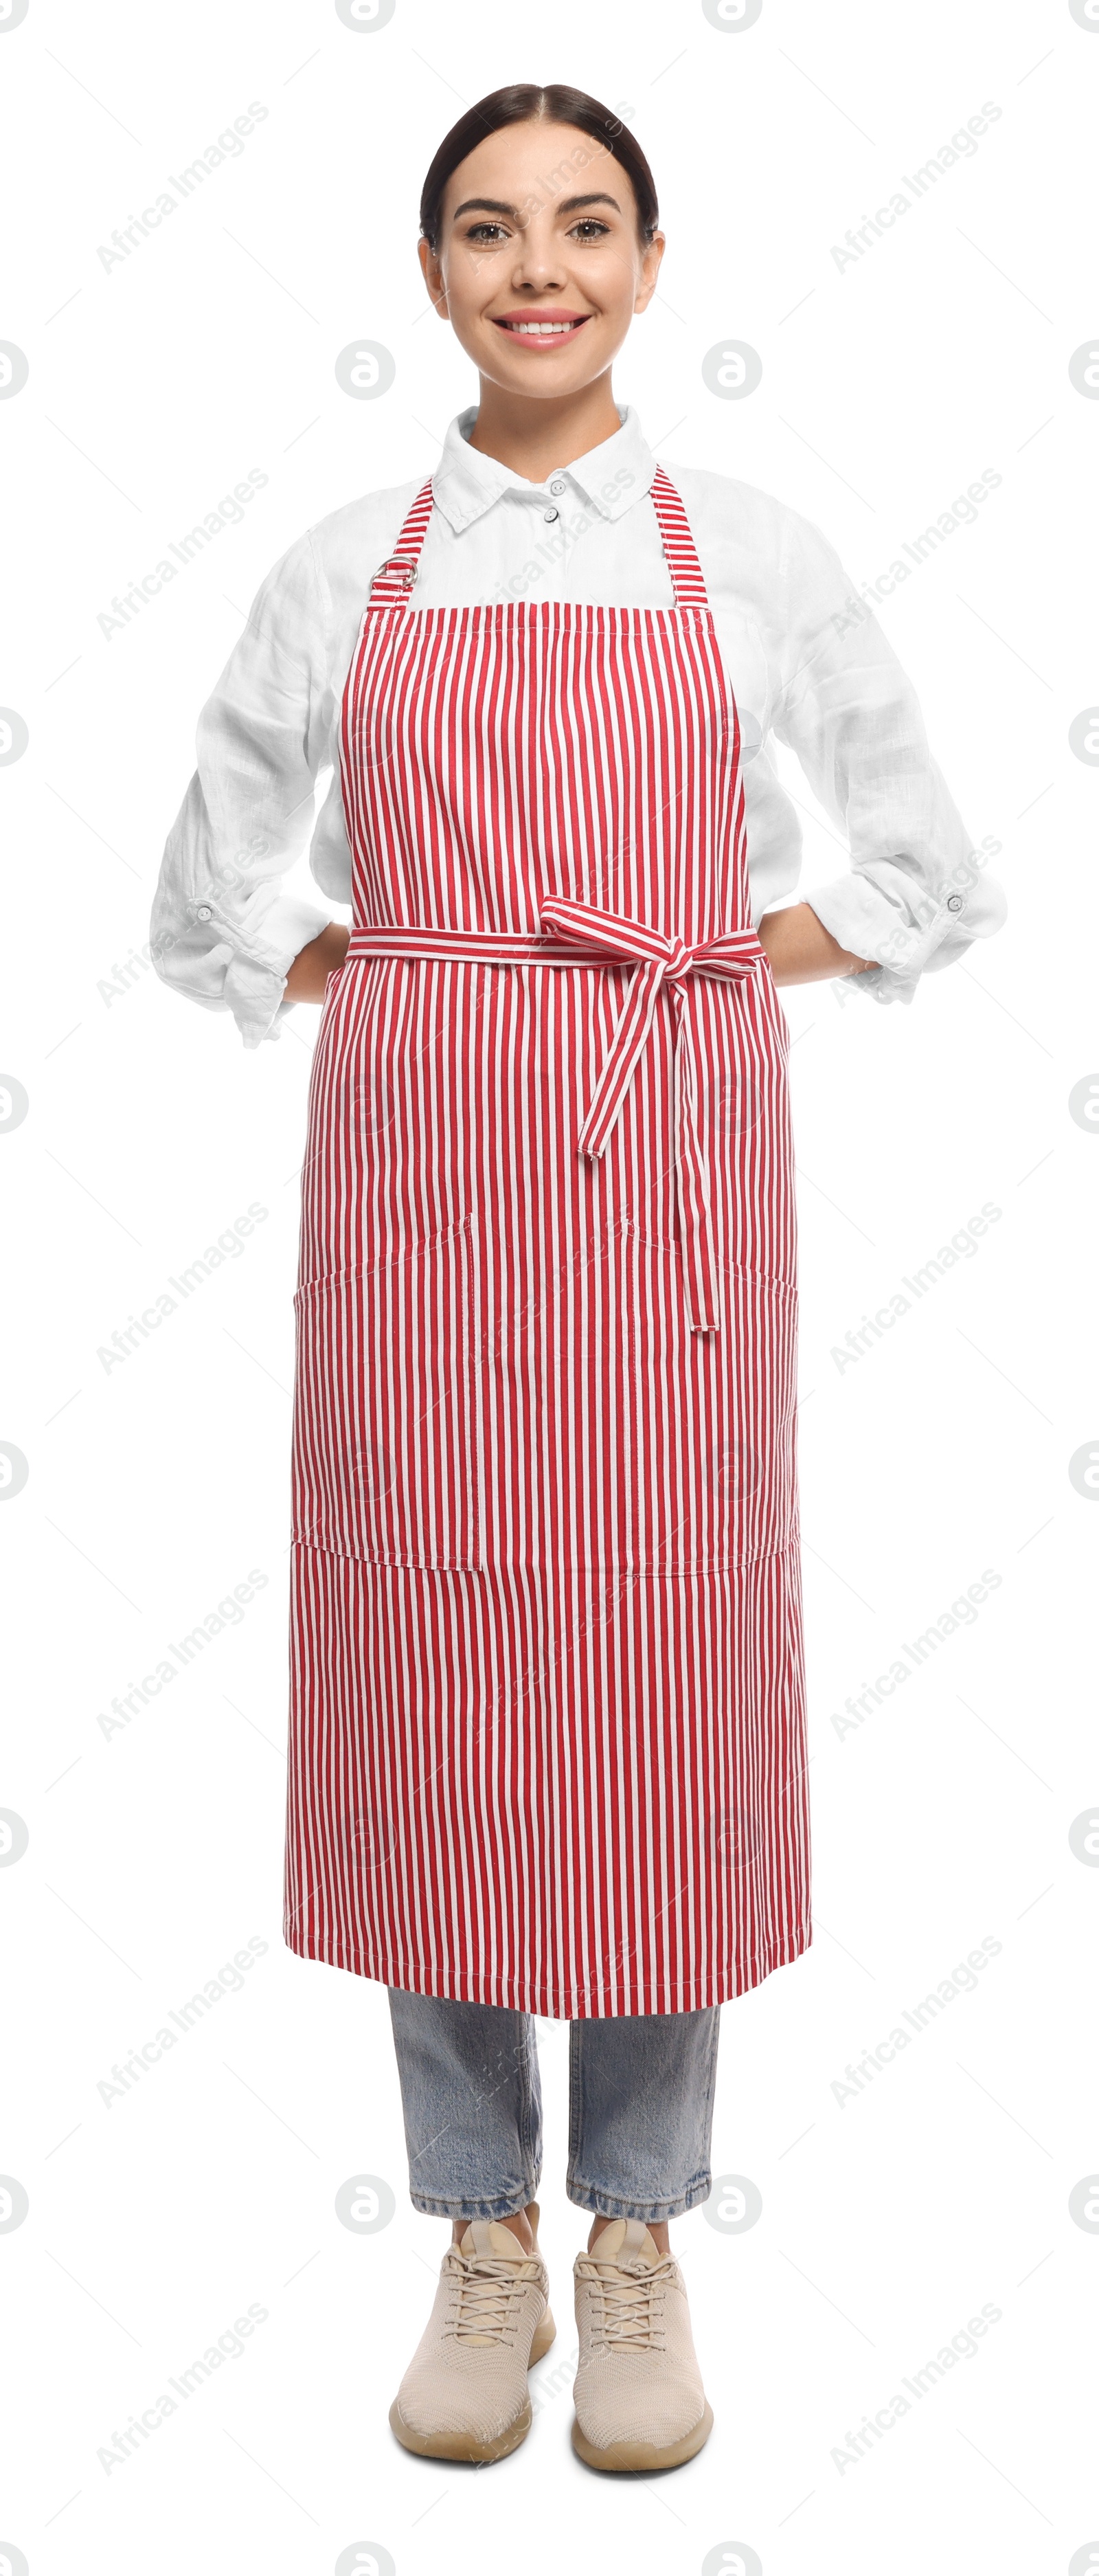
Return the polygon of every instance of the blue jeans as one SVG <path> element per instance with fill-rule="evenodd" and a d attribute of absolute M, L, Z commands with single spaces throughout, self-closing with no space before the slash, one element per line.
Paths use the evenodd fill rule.
<path fill-rule="evenodd" d="M 542 2163 L 542 2112 L 536 2034 L 530 2015 L 511 2009 L 423 1996 L 390 1987 L 389 1998 L 401 2089 L 413 2206 L 425 2213 L 464 2219 L 509 2217 L 536 2197 Z M 675 2014 L 574 2019 L 569 2032 L 570 2114 L 566 2191 L 572 2203 L 591 2212 L 653 2222 L 679 2216 L 707 2197 L 711 2188 L 710 2147 L 720 2007 Z"/>

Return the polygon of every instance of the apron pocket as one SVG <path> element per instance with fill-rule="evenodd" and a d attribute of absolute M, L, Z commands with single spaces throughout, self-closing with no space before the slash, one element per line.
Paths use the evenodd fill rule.
<path fill-rule="evenodd" d="M 490 1571 L 598 1572 L 631 1565 L 631 1448 L 635 1416 L 630 1313 L 631 1278 L 624 1229 L 619 1222 L 581 1232 L 567 1258 L 538 1267 L 530 1257 L 528 1231 L 516 1220 L 506 1242 L 510 1259 L 485 1277 L 481 1298 L 482 1335 L 478 1355 L 478 1408 L 484 1472 L 483 1566 Z"/>
<path fill-rule="evenodd" d="M 689 1331 L 677 1282 L 679 1255 L 653 1246 L 647 1254 L 647 1292 L 634 1301 L 634 1353 L 637 1418 L 636 1552 L 639 1565 L 666 1574 L 730 1570 L 785 1552 L 797 1532 L 796 1434 L 798 1296 L 795 1288 L 775 1276 L 728 1267 L 722 1274 L 724 1322 L 720 1333 L 700 1334 Z"/>
<path fill-rule="evenodd" d="M 716 1442 L 711 1453 L 711 1473 L 719 1517 L 714 1531 L 717 1561 L 744 1566 L 788 1550 L 797 1533 L 796 1445 L 798 1298 L 796 1290 L 781 1280 L 750 1271 L 726 1272 L 728 1327 L 736 1353 L 736 1380 L 731 1443 Z"/>
<path fill-rule="evenodd" d="M 293 1478 L 294 1539 L 368 1562 L 425 1569 L 479 1569 L 481 1466 L 472 1387 L 472 1215 L 394 1258 L 308 1283 L 295 1296 L 297 1332 Z"/>

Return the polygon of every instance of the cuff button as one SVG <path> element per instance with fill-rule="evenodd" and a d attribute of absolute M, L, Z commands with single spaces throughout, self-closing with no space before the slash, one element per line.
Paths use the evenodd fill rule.
<path fill-rule="evenodd" d="M 203 922 L 209 921 L 212 917 L 212 908 L 206 905 L 199 905 L 196 909 L 196 919 Z"/>
<path fill-rule="evenodd" d="M 947 899 L 947 909 L 954 913 L 960 912 L 964 907 L 964 898 L 956 894 Z"/>

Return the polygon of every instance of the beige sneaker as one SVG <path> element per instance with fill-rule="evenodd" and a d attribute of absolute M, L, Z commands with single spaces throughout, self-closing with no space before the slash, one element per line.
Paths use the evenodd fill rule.
<path fill-rule="evenodd" d="M 534 2253 L 527 2256 L 512 2229 L 491 2220 L 470 2221 L 459 2243 L 448 2248 L 428 2323 L 388 2414 L 391 2427 L 404 2448 L 425 2456 L 483 2463 L 503 2458 L 521 2444 L 533 2420 L 526 2372 L 550 2347 L 556 2332 L 548 2304 L 548 2274 L 537 2243 L 538 2205 L 531 2205 Z"/>
<path fill-rule="evenodd" d="M 662 2255 L 643 2221 L 615 2220 L 600 2233 L 593 2251 L 578 2254 L 574 2268 L 579 2364 L 574 2389 L 573 2447 L 587 2464 L 603 2470 L 651 2470 L 679 2466 L 700 2451 L 712 2428 L 713 2415 L 704 2392 L 694 2347 L 683 2275 L 672 2255 Z"/>

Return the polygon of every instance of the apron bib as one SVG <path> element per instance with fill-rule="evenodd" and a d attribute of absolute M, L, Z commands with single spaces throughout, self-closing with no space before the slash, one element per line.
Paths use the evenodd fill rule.
<path fill-rule="evenodd" d="M 410 1990 L 564 2017 L 693 2009 L 729 1999 L 808 1946 L 809 1860 L 795 1441 L 797 1291 L 786 1022 L 750 913 L 738 720 L 683 505 L 660 468 L 651 487 L 676 605 L 650 611 L 542 601 L 415 612 L 410 604 L 433 497 L 427 482 L 371 586 L 342 702 L 341 773 L 353 870 L 353 929 L 345 966 L 329 980 L 310 1087 L 298 1292 L 285 1938 L 291 1948 Z"/>

